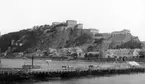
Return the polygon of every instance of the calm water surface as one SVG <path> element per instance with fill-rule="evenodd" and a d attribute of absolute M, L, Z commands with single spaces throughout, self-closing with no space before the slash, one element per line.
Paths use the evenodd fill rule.
<path fill-rule="evenodd" d="M 32 82 L 28 81 L 30 82 L 19 83 L 22 84 L 145 84 L 145 74 L 133 74 L 131 75 L 118 75 L 106 77 L 91 77 L 77 78 L 62 80 L 54 80 L 46 81 Z"/>

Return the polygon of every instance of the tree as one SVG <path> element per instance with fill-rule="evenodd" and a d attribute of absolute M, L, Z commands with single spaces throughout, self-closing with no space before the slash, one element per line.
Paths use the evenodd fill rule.
<path fill-rule="evenodd" d="M 145 58 L 145 51 L 141 50 L 143 51 L 139 51 L 140 58 Z"/>

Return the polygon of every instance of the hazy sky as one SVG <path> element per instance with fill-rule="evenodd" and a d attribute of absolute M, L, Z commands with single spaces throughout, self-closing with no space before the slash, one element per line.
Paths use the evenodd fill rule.
<path fill-rule="evenodd" d="M 110 32 L 118 30 L 119 31 L 123 29 L 129 29 L 133 35 L 138 36 L 140 40 L 144 40 L 145 41 L 145 13 L 145 0 L 0 0 L 0 30 L 2 34 L 4 34 L 10 32 L 28 28 L 31 28 L 36 25 L 50 24 L 55 21 L 59 21 L 61 22 L 67 20 L 76 20 L 79 22 L 84 24 L 84 28 L 95 28 L 100 30 L 100 32 Z"/>

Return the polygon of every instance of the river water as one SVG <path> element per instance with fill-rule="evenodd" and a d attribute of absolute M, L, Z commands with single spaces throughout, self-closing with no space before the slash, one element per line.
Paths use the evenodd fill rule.
<path fill-rule="evenodd" d="M 145 82 L 145 75 L 144 73 L 140 73 L 140 74 L 121 75 L 104 76 L 98 77 L 84 77 L 78 78 L 64 79 L 50 80 L 46 80 L 34 82 L 35 81 L 25 81 L 19 84 L 144 84 Z M 105 63 L 101 64 L 96 62 L 92 62 L 76 61 L 53 61 L 48 64 L 44 61 L 47 61 L 45 59 L 41 60 L 35 60 L 34 63 L 35 65 L 39 65 L 42 67 L 40 68 L 47 69 L 59 69 L 64 65 L 77 67 L 75 66 L 87 66 L 91 64 L 100 65 L 103 67 L 109 67 L 115 65 L 116 63 L 115 64 L 109 63 Z M 29 60 L 17 59 L 3 59 L 1 60 L 2 62 L 1 67 L 7 68 L 8 67 L 15 68 L 19 68 L 24 64 L 31 64 L 31 60 L 27 59 Z"/>
<path fill-rule="evenodd" d="M 61 80 L 56 80 L 42 81 L 33 82 L 29 81 L 30 82 L 26 81 L 22 83 L 19 84 L 144 84 L 145 82 L 145 74 L 132 74 L 130 75 L 118 75 L 110 76 L 106 77 L 108 76 L 102 77 L 90 77 L 76 78 Z"/>

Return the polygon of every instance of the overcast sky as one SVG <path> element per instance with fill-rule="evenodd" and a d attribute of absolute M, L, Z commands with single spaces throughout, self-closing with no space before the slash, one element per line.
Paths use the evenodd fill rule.
<path fill-rule="evenodd" d="M 36 25 L 51 24 L 52 22 L 56 22 L 58 21 L 62 22 L 66 20 L 76 20 L 79 22 L 84 24 L 84 28 L 95 28 L 100 30 L 100 32 L 106 32 L 119 31 L 125 29 L 129 29 L 133 35 L 138 36 L 140 40 L 145 41 L 145 0 L 0 0 L 0 30 L 2 34 L 9 33 L 7 32 L 17 31 L 22 29 L 31 28 Z"/>

